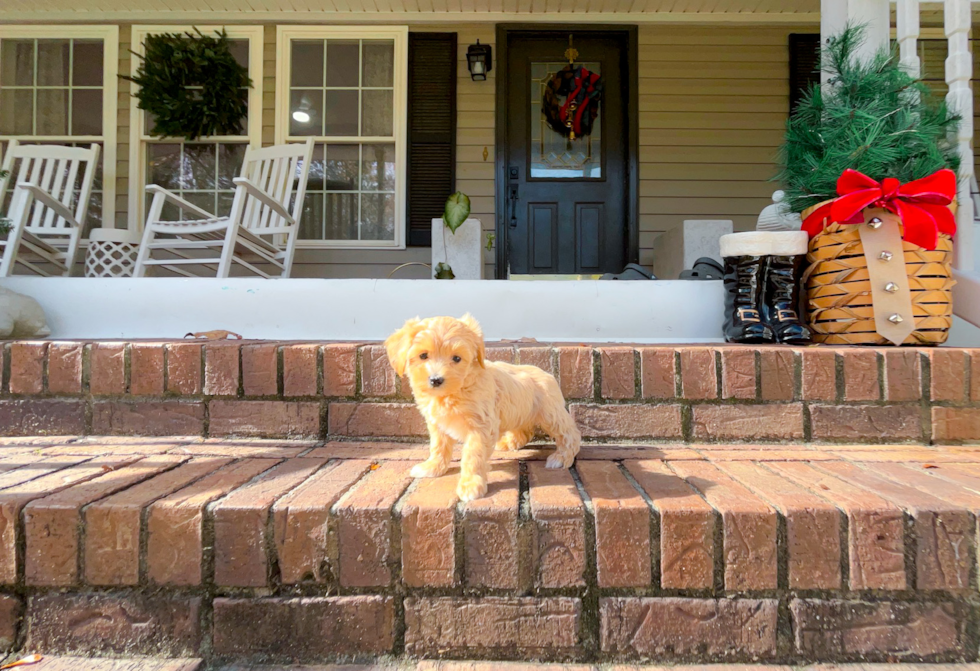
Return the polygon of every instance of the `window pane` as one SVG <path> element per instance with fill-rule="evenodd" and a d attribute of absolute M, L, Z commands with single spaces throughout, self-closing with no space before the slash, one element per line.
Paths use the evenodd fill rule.
<path fill-rule="evenodd" d="M 319 240 L 323 239 L 322 232 L 325 196 L 321 193 L 307 193 L 304 202 L 304 207 L 301 217 L 298 235 L 299 239 L 312 240 Z"/>
<path fill-rule="evenodd" d="M 103 86 L 103 44 L 101 40 L 75 40 L 72 67 L 72 85 L 77 86 Z"/>
<path fill-rule="evenodd" d="M 37 51 L 37 85 L 42 86 L 69 86 L 70 40 L 43 40 L 38 40 Z"/>
<path fill-rule="evenodd" d="M 36 134 L 41 135 L 68 135 L 68 129 L 69 93 L 68 89 L 38 89 L 37 94 L 37 127 Z"/>
<path fill-rule="evenodd" d="M 217 216 L 229 216 L 234 199 L 234 191 L 229 192 L 218 192 L 217 197 L 218 202 L 216 212 Z"/>
<path fill-rule="evenodd" d="M 358 136 L 358 98 L 359 92 L 355 90 L 327 90 L 324 114 L 325 124 L 324 136 Z"/>
<path fill-rule="evenodd" d="M 74 89 L 72 93 L 72 135 L 102 135 L 103 93 L 102 89 Z"/>
<path fill-rule="evenodd" d="M 361 189 L 367 191 L 395 191 L 395 144 L 365 144 L 362 150 L 363 159 L 361 177 Z"/>
<path fill-rule="evenodd" d="M 23 40 L 5 39 L 0 41 L 0 86 L 31 86 L 34 82 L 34 40 Z"/>
<path fill-rule="evenodd" d="M 323 106 L 323 94 L 321 90 L 292 90 L 290 96 L 290 121 L 289 134 L 293 136 L 314 136 L 322 134 Z"/>
<path fill-rule="evenodd" d="M 242 38 L 237 39 L 229 39 L 229 50 L 238 64 L 247 69 L 249 65 L 249 43 L 248 39 Z"/>
<path fill-rule="evenodd" d="M 29 135 L 33 133 L 33 90 L 22 90 L 0 89 L 0 133 L 12 135 Z"/>
<path fill-rule="evenodd" d="M 365 90 L 363 93 L 362 136 L 393 136 L 393 90 Z"/>
<path fill-rule="evenodd" d="M 361 194 L 361 232 L 360 239 L 367 240 L 394 240 L 394 194 Z"/>
<path fill-rule="evenodd" d="M 210 213 L 216 212 L 216 194 L 213 192 L 195 193 L 191 192 L 186 192 L 182 195 L 186 200 Z M 189 213 L 184 213 L 183 218 L 185 220 L 193 219 L 197 217 Z"/>
<path fill-rule="evenodd" d="M 357 190 L 358 180 L 358 161 L 359 145 L 345 145 L 331 144 L 326 147 L 326 159 L 324 167 L 324 188 L 329 191 L 350 190 Z"/>
<path fill-rule="evenodd" d="M 326 87 L 356 87 L 359 83 L 359 54 L 360 46 L 358 40 L 327 40 L 327 66 Z"/>
<path fill-rule="evenodd" d="M 218 145 L 218 188 L 223 189 L 235 189 L 233 179 L 240 175 L 246 149 L 247 145 L 243 144 L 237 144 L 226 143 Z"/>
<path fill-rule="evenodd" d="M 212 189 L 216 188 L 216 146 L 212 144 L 184 144 L 184 159 L 182 163 L 181 181 L 183 189 L 197 190 Z M 213 204 L 209 210 L 213 212 Z"/>
<path fill-rule="evenodd" d="M 362 85 L 366 87 L 393 87 L 394 57 L 394 46 L 393 41 L 387 40 L 385 41 L 363 41 L 363 64 Z"/>
<path fill-rule="evenodd" d="M 324 87 L 324 42 L 320 40 L 311 41 L 301 40 L 293 40 L 291 48 L 291 87 Z"/>
<path fill-rule="evenodd" d="M 358 206 L 356 193 L 352 194 L 336 194 L 326 194 L 325 232 L 325 239 L 332 240 L 357 240 L 357 210 Z"/>
<path fill-rule="evenodd" d="M 180 144 L 163 144 L 151 143 L 147 145 L 148 165 L 147 176 L 148 184 L 155 184 L 171 190 L 177 190 L 180 186 Z"/>

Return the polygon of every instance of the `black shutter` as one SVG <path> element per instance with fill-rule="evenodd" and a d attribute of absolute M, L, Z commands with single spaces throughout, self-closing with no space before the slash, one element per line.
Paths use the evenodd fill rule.
<path fill-rule="evenodd" d="M 790 114 L 794 110 L 797 104 L 809 89 L 811 85 L 820 81 L 819 60 L 820 34 L 808 33 L 810 34 L 789 34 L 789 80 Z"/>
<path fill-rule="evenodd" d="M 407 229 L 407 245 L 412 246 L 431 246 L 431 219 L 442 216 L 446 198 L 455 191 L 457 33 L 429 33 L 409 32 L 408 74 Z"/>

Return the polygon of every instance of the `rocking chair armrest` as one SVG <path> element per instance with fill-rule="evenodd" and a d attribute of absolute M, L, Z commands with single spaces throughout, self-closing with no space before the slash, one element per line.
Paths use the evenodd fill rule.
<path fill-rule="evenodd" d="M 241 177 L 233 178 L 233 182 L 236 186 L 243 187 L 249 195 L 255 198 L 265 205 L 269 206 L 274 212 L 280 216 L 290 225 L 294 224 L 295 222 L 292 216 L 284 206 L 265 191 L 246 178 Z"/>
<path fill-rule="evenodd" d="M 158 185 L 146 185 L 146 191 L 154 196 L 161 195 L 184 211 L 204 219 L 218 219 L 215 215 L 193 204 L 174 193 Z"/>
<path fill-rule="evenodd" d="M 17 184 L 17 188 L 23 189 L 29 192 L 35 200 L 54 211 L 58 216 L 74 226 L 80 228 L 81 224 L 77 221 L 74 214 L 64 205 L 39 186 L 29 182 L 21 182 Z"/>

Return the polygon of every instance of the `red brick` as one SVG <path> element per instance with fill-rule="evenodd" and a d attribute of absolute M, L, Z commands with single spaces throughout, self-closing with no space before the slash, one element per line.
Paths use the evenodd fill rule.
<path fill-rule="evenodd" d="M 331 402 L 328 409 L 328 434 L 333 435 L 360 437 L 414 437 L 427 436 L 426 425 L 418 409 L 413 404 Z"/>
<path fill-rule="evenodd" d="M 757 395 L 756 372 L 756 350 L 732 346 L 720 350 L 722 370 L 722 398 L 755 399 Z"/>
<path fill-rule="evenodd" d="M 967 398 L 967 354 L 965 350 L 952 348 L 931 348 L 926 350 L 930 363 L 930 396 L 932 401 L 964 402 Z"/>
<path fill-rule="evenodd" d="M 167 365 L 167 391 L 183 395 L 196 395 L 202 393 L 202 367 L 203 345 L 196 343 L 172 343 L 167 345 L 166 351 Z"/>
<path fill-rule="evenodd" d="M 793 401 L 795 396 L 795 356 L 793 350 L 782 348 L 765 348 L 760 351 L 760 398 L 764 401 Z"/>
<path fill-rule="evenodd" d="M 67 400 L 31 398 L 20 400 L 8 399 L 0 400 L 0 435 L 11 436 L 34 436 L 53 435 L 58 436 L 75 435 L 85 433 L 85 403 L 80 400 Z"/>
<path fill-rule="evenodd" d="M 284 397 L 313 396 L 318 393 L 318 368 L 319 346 L 314 344 L 304 344 L 300 345 L 288 345 L 283 347 L 283 393 Z"/>
<path fill-rule="evenodd" d="M 26 645 L 30 650 L 43 650 L 45 655 L 66 652 L 89 654 L 186 656 L 198 653 L 201 641 L 200 620 L 201 601 L 199 597 L 170 597 L 129 594 L 123 596 L 106 594 L 76 595 L 54 593 L 30 597 L 28 609 L 30 623 Z"/>
<path fill-rule="evenodd" d="M 704 400 L 718 398 L 716 372 L 715 351 L 707 348 L 686 347 L 680 350 L 680 364 L 682 384 L 682 393 L 684 398 L 694 400 Z"/>
<path fill-rule="evenodd" d="M 48 392 L 56 394 L 77 394 L 81 392 L 82 384 L 82 373 L 83 347 L 82 343 L 62 342 L 51 342 L 48 348 Z"/>
<path fill-rule="evenodd" d="M 147 515 L 147 573 L 150 580 L 158 584 L 187 586 L 200 585 L 202 581 L 202 550 L 204 510 L 208 504 L 249 481 L 280 462 L 274 459 L 246 459 L 221 469 L 190 486 L 154 503 L 149 507 Z"/>
<path fill-rule="evenodd" d="M 38 586 L 68 586 L 78 583 L 79 551 L 79 529 L 82 517 L 81 509 L 90 503 L 133 485 L 179 464 L 185 458 L 158 454 L 65 490 L 28 503 L 23 509 L 24 527 L 26 542 L 25 562 L 26 584 Z"/>
<path fill-rule="evenodd" d="M 932 440 L 936 442 L 975 442 L 980 441 L 980 408 L 966 408 L 932 407 Z"/>
<path fill-rule="evenodd" d="M 126 343 L 105 343 L 93 343 L 89 349 L 90 370 L 89 377 L 89 387 L 92 395 L 116 395 L 126 393 Z"/>
<path fill-rule="evenodd" d="M 377 655 L 393 652 L 395 618 L 393 598 L 383 596 L 357 595 L 359 596 L 256 599 L 234 599 L 218 598 L 214 600 L 214 654 L 223 657 L 247 658 L 257 656 L 287 658 L 293 661 L 320 661 L 338 656 Z"/>
<path fill-rule="evenodd" d="M 320 403 L 313 401 L 257 401 L 215 400 L 210 403 L 210 418 L 209 431 L 211 436 L 222 436 L 233 435 L 237 436 L 298 437 L 317 437 L 320 432 Z"/>
<path fill-rule="evenodd" d="M 91 585 L 137 585 L 140 577 L 140 549 L 141 513 L 149 504 L 180 489 L 230 462 L 230 458 L 198 458 L 142 483 L 90 505 L 84 510 L 85 540 L 84 556 L 85 582 Z"/>
<path fill-rule="evenodd" d="M 896 348 L 884 351 L 885 401 L 918 401 L 922 396 L 922 389 L 920 368 L 920 352 L 915 349 Z"/>
<path fill-rule="evenodd" d="M 220 586 L 235 587 L 265 587 L 269 581 L 269 552 L 267 531 L 271 508 L 276 500 L 300 484 L 325 462 L 320 459 L 296 458 L 287 461 L 231 493 L 210 507 L 214 528 L 214 545 L 215 583 Z"/>
<path fill-rule="evenodd" d="M 355 345 L 341 344 L 329 344 L 324 346 L 322 351 L 323 367 L 323 395 L 330 397 L 353 397 L 356 392 L 357 349 Z"/>
<path fill-rule="evenodd" d="M 458 473 L 429 479 L 420 479 L 411 493 L 407 495 L 401 510 L 402 564 L 402 580 L 408 587 L 449 587 L 457 584 L 455 572 L 456 557 L 455 548 L 455 512 L 458 499 L 456 492 Z"/>
<path fill-rule="evenodd" d="M 775 511 L 745 488 L 717 469 L 714 465 L 702 462 L 684 462 L 678 461 L 671 466 L 676 473 L 701 492 L 702 496 L 718 511 L 722 520 L 725 563 L 724 570 L 724 582 L 726 590 L 733 591 L 776 589 L 777 585 L 777 556 L 776 545 L 777 523 Z"/>
<path fill-rule="evenodd" d="M 246 396 L 275 396 L 278 392 L 278 345 L 274 343 L 244 345 L 241 350 L 242 364 L 243 389 Z"/>
<path fill-rule="evenodd" d="M 700 497 L 695 490 L 661 461 L 628 461 L 624 464 L 649 497 L 659 517 L 661 588 L 666 589 L 712 589 L 714 581 L 714 569 L 716 516 L 713 508 Z"/>
<path fill-rule="evenodd" d="M 361 365 L 361 393 L 368 397 L 387 397 L 396 395 L 399 388 L 399 380 L 388 359 L 385 347 L 381 345 L 363 346 L 360 351 Z"/>
<path fill-rule="evenodd" d="M 137 395 L 162 395 L 164 391 L 164 345 L 159 343 L 133 343 L 130 347 L 130 394 Z"/>
<path fill-rule="evenodd" d="M 560 469 L 547 469 L 543 462 L 528 462 L 529 501 L 532 524 L 532 545 L 534 584 L 535 588 L 552 588 L 579 587 L 585 584 L 586 559 L 585 548 L 585 508 L 572 477 L 568 471 Z"/>
<path fill-rule="evenodd" d="M 878 356 L 876 351 L 857 348 L 842 350 L 844 381 L 844 401 L 875 401 L 880 399 L 880 394 L 878 380 Z"/>
<path fill-rule="evenodd" d="M 24 608 L 23 603 L 19 597 L 4 594 L 0 596 L 0 650 L 6 651 L 12 649 L 17 641 L 17 634 L 20 628 Z"/>
<path fill-rule="evenodd" d="M 922 438 L 921 414 L 918 406 L 883 406 L 865 405 L 843 406 L 815 406 L 810 406 L 812 436 L 815 441 L 845 440 L 862 442 L 882 440 L 918 440 Z"/>
<path fill-rule="evenodd" d="M 599 587 L 639 587 L 650 586 L 652 577 L 650 536 L 651 514 L 648 505 L 621 472 L 615 462 L 578 462 L 577 469 L 591 501 L 595 518 L 597 572 Z"/>
<path fill-rule="evenodd" d="M 518 524 L 519 482 L 518 463 L 514 462 L 495 463 L 488 475 L 488 492 L 484 497 L 468 502 L 465 506 L 462 518 L 463 535 L 465 543 L 465 578 L 467 586 L 506 589 L 515 589 L 520 585 L 517 528 Z"/>
<path fill-rule="evenodd" d="M 517 350 L 518 354 L 518 360 L 521 365 L 532 365 L 540 368 L 550 374 L 554 374 L 554 365 L 552 353 L 552 348 L 549 346 L 518 346 Z"/>
<path fill-rule="evenodd" d="M 49 344 L 45 342 L 14 342 L 9 345 L 10 368 L 9 389 L 11 394 L 40 394 L 43 389 L 44 360 Z"/>
<path fill-rule="evenodd" d="M 140 401 L 124 400 L 109 400 L 95 401 L 93 405 L 92 421 L 93 433 L 101 435 L 132 435 L 163 436 L 176 435 L 183 436 L 202 435 L 204 431 L 204 404 L 199 401 L 183 401 L 166 399 Z"/>
<path fill-rule="evenodd" d="M 339 552 L 339 583 L 346 587 L 389 586 L 392 580 L 392 563 L 397 557 L 392 547 L 393 526 L 392 507 L 412 481 L 408 474 L 413 462 L 387 461 L 363 479 L 359 486 L 346 494 L 339 500 L 334 509 L 337 521 Z"/>
<path fill-rule="evenodd" d="M 675 397 L 676 379 L 675 350 L 667 348 L 653 348 L 645 347 L 639 349 L 640 354 L 641 380 L 641 394 L 643 398 L 667 399 Z"/>
<path fill-rule="evenodd" d="M 682 436 L 681 410 L 679 405 L 653 405 L 647 404 L 625 405 L 606 405 L 572 404 L 570 408 L 573 417 L 584 438 L 610 438 L 621 439 L 644 438 L 678 438 Z"/>
<path fill-rule="evenodd" d="M 636 397 L 635 382 L 636 378 L 635 371 L 634 352 L 632 348 L 626 347 L 603 347 L 599 349 L 601 368 L 601 397 L 607 399 L 631 399 Z"/>
<path fill-rule="evenodd" d="M 834 350 L 808 349 L 800 350 L 802 365 L 802 395 L 804 400 L 833 402 L 837 400 L 837 385 L 836 370 L 837 354 Z"/>
<path fill-rule="evenodd" d="M 485 350 L 485 360 L 488 361 L 502 362 L 514 364 L 516 360 L 515 352 L 513 346 L 487 346 Z"/>
<path fill-rule="evenodd" d="M 590 399 L 594 397 L 594 378 L 592 348 L 585 346 L 564 346 L 558 348 L 559 374 L 560 385 L 563 396 L 567 399 Z"/>
<path fill-rule="evenodd" d="M 204 394 L 218 396 L 237 396 L 239 392 L 239 358 L 241 347 L 239 343 L 223 342 L 205 343 L 204 350 L 205 365 L 204 370 Z"/>
<path fill-rule="evenodd" d="M 872 603 L 836 600 L 796 599 L 790 603 L 796 652 L 807 659 L 823 659 L 895 662 L 949 658 L 959 659 L 968 654 L 966 609 L 957 603 L 904 603 L 883 601 Z"/>
<path fill-rule="evenodd" d="M 834 505 L 805 489 L 790 482 L 759 465 L 746 461 L 732 461 L 718 464 L 718 468 L 748 487 L 773 505 L 785 519 L 789 589 L 838 589 L 842 588 L 840 534 L 842 517 Z"/>
<path fill-rule="evenodd" d="M 599 599 L 600 649 L 605 654 L 663 658 L 667 656 L 686 658 L 707 656 L 713 658 L 728 656 L 756 660 L 776 657 L 778 608 L 777 600 L 686 598 L 652 598 L 615 597 Z"/>
<path fill-rule="evenodd" d="M 531 659 L 569 656 L 577 651 L 581 614 L 581 600 L 572 598 L 491 597 L 473 598 L 451 597 L 411 597 L 405 600 L 405 651 L 411 656 L 453 656 Z"/>
<path fill-rule="evenodd" d="M 803 412 L 802 405 L 798 403 L 785 404 L 767 403 L 759 405 L 694 405 L 693 410 L 692 433 L 695 440 L 721 441 L 726 440 L 748 441 L 755 440 L 803 440 Z"/>
<path fill-rule="evenodd" d="M 975 562 L 973 550 L 975 546 L 975 521 L 971 513 L 909 486 L 896 483 L 876 474 L 876 467 L 863 469 L 846 462 L 827 462 L 818 467 L 856 486 L 864 487 L 903 508 L 912 519 L 916 543 L 916 588 L 920 590 L 938 590 L 952 592 L 970 589 L 970 571 Z"/>
<path fill-rule="evenodd" d="M 337 557 L 335 521 L 329 512 L 338 499 L 369 470 L 372 462 L 365 460 L 346 460 L 322 469 L 297 488 L 275 503 L 272 509 L 278 561 L 282 582 L 287 585 L 311 580 L 322 583 L 335 578 Z"/>
<path fill-rule="evenodd" d="M 974 351 L 970 355 L 970 399 L 975 402 L 980 401 L 980 352 Z"/>
<path fill-rule="evenodd" d="M 875 589 L 902 590 L 907 588 L 904 559 L 904 516 L 901 510 L 873 493 L 830 476 L 808 464 L 797 462 L 770 462 L 766 467 L 829 500 L 848 516 L 849 587 L 854 590 Z"/>

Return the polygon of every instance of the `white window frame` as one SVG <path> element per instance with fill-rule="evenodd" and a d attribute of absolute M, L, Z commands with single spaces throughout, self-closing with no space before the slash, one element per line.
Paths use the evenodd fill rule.
<path fill-rule="evenodd" d="M 248 71 L 253 84 L 248 93 L 248 121 L 245 135 L 201 137 L 193 142 L 237 142 L 253 148 L 261 148 L 264 41 L 264 26 L 257 26 L 208 24 L 196 24 L 168 25 L 132 25 L 131 48 L 136 53 L 143 53 L 143 45 L 147 36 L 155 34 L 192 32 L 196 28 L 206 35 L 224 29 L 230 39 L 247 39 L 249 43 L 249 56 Z M 146 187 L 146 164 L 147 148 L 150 143 L 186 142 L 185 138 L 156 138 L 145 133 L 145 111 L 139 108 L 135 98 L 131 98 L 130 111 L 129 188 L 129 230 L 142 231 L 145 219 Z M 135 76 L 142 59 L 134 55 L 131 60 L 131 76 Z M 131 81 L 132 93 L 139 87 Z"/>
<path fill-rule="evenodd" d="M 393 39 L 394 45 L 393 137 L 352 136 L 313 136 L 315 143 L 357 144 L 395 142 L 395 236 L 393 240 L 380 241 L 360 240 L 297 240 L 297 247 L 316 249 L 406 249 L 405 215 L 406 199 L 408 26 L 323 26 L 279 25 L 277 29 L 277 55 L 275 137 L 277 143 L 306 140 L 307 136 L 288 136 L 290 113 L 289 107 L 292 40 L 343 39 Z"/>
<path fill-rule="evenodd" d="M 0 39 L 101 39 L 103 43 L 103 104 L 102 135 L 82 135 L 70 136 L 0 135 L 1 141 L 16 140 L 27 143 L 66 142 L 83 144 L 95 142 L 101 143 L 102 177 L 102 219 L 99 225 L 103 228 L 113 228 L 115 223 L 117 166 L 117 131 L 118 69 L 119 27 L 114 25 L 0 25 Z"/>

